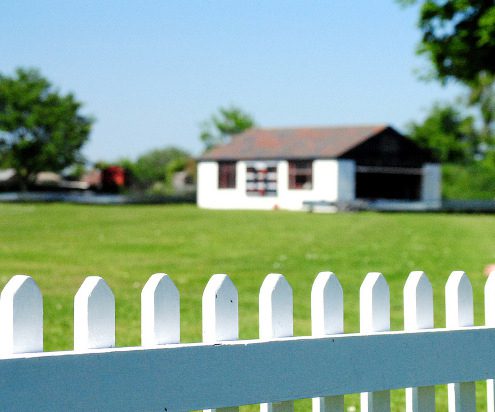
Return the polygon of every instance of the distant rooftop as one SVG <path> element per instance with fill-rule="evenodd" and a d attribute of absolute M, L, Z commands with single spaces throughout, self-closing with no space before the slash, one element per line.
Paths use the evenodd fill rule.
<path fill-rule="evenodd" d="M 229 143 L 215 147 L 202 155 L 199 160 L 230 160 L 253 159 L 297 159 L 335 158 L 340 156 L 369 139 L 392 127 L 383 125 L 377 125 L 342 127 L 281 128 L 254 128 L 235 136 Z"/>

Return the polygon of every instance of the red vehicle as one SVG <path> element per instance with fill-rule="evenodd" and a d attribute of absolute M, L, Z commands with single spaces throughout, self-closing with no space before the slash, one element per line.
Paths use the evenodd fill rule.
<path fill-rule="evenodd" d="M 127 183 L 127 175 L 126 171 L 123 167 L 119 166 L 109 166 L 102 170 L 101 180 L 102 186 L 102 191 L 113 192 L 117 192 L 125 187 Z"/>

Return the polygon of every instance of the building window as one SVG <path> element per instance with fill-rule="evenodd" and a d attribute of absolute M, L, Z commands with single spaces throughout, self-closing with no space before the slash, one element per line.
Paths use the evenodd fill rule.
<path fill-rule="evenodd" d="M 277 196 L 277 167 L 275 163 L 271 162 L 255 162 L 257 163 L 248 164 L 246 171 L 247 172 L 246 179 L 246 191 L 249 196 Z"/>
<path fill-rule="evenodd" d="M 312 189 L 313 173 L 313 161 L 297 161 L 289 161 L 289 189 Z"/>
<path fill-rule="evenodd" d="M 236 162 L 218 162 L 219 167 L 218 170 L 219 170 L 218 179 L 218 187 L 222 189 L 227 188 L 236 188 Z"/>

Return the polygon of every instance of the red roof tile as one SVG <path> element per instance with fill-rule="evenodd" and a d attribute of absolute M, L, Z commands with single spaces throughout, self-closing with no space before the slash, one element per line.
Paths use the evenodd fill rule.
<path fill-rule="evenodd" d="M 201 156 L 199 160 L 281 159 L 298 159 L 333 158 L 338 157 L 372 137 L 387 129 L 388 125 L 375 125 L 373 126 L 308 128 L 252 129 L 236 136 L 227 144 L 215 147 Z"/>

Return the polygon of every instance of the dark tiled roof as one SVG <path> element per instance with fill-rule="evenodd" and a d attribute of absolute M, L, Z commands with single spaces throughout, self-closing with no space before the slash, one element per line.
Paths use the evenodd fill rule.
<path fill-rule="evenodd" d="M 234 137 L 229 143 L 215 147 L 201 156 L 199 160 L 226 160 L 255 159 L 297 159 L 334 158 L 340 156 L 372 137 L 387 129 L 388 125 L 375 125 L 373 126 L 341 127 L 309 128 L 251 129 Z"/>

